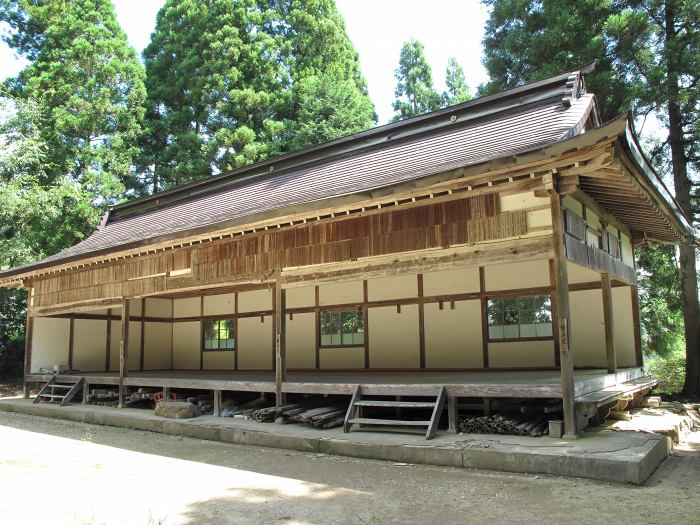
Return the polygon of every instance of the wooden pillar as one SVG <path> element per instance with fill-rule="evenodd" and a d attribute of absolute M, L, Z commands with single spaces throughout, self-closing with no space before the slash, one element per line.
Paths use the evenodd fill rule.
<path fill-rule="evenodd" d="M 614 325 L 611 280 L 608 273 L 601 274 L 601 282 L 603 305 L 606 357 L 608 373 L 617 373 L 617 362 L 614 338 Z"/>
<path fill-rule="evenodd" d="M 448 395 L 447 399 L 448 419 L 448 432 L 457 432 L 458 420 L 458 416 L 457 397 L 453 395 Z"/>
<path fill-rule="evenodd" d="M 213 404 L 213 408 L 214 416 L 218 417 L 220 416 L 222 399 L 222 391 L 216 388 L 213 392 L 213 398 L 214 403 Z"/>
<path fill-rule="evenodd" d="M 85 380 L 83 383 L 82 400 L 82 404 L 87 404 L 89 399 L 89 390 L 90 386 Z"/>
<path fill-rule="evenodd" d="M 120 357 L 119 361 L 120 365 L 119 380 L 119 408 L 123 408 L 125 405 L 125 401 L 126 389 L 124 383 L 124 379 L 128 374 L 128 357 L 129 335 L 129 300 L 125 297 L 122 302 L 122 319 L 120 349 Z"/>
<path fill-rule="evenodd" d="M 276 399 L 276 405 L 279 406 L 286 401 L 285 395 L 282 391 L 282 385 L 286 380 L 286 370 L 285 317 L 284 313 L 286 305 L 286 290 L 282 289 L 281 272 L 279 269 L 276 273 L 275 286 L 275 373 Z"/>
<path fill-rule="evenodd" d="M 577 435 L 577 424 L 576 420 L 573 358 L 570 349 L 570 311 L 567 264 L 564 243 L 564 228 L 562 214 L 561 197 L 556 188 L 555 174 L 550 174 L 543 177 L 544 186 L 550 198 L 553 234 L 553 242 L 554 292 L 556 299 L 558 315 L 556 320 L 559 343 L 561 384 L 564 420 L 564 437 L 574 439 Z"/>
<path fill-rule="evenodd" d="M 29 288 L 28 292 L 27 307 L 27 314 L 25 328 L 25 344 L 24 367 L 23 396 L 25 399 L 29 398 L 30 391 L 29 384 L 27 381 L 27 376 L 31 374 L 32 343 L 34 318 L 30 314 L 30 310 L 33 300 L 33 288 Z"/>

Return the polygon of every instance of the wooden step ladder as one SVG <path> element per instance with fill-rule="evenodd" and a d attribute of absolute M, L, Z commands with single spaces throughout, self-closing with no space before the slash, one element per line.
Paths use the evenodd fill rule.
<path fill-rule="evenodd" d="M 56 381 L 56 376 L 52 376 L 46 384 L 42 388 L 32 402 L 35 404 L 42 402 L 59 403 L 59 406 L 66 406 L 84 386 L 84 377 L 78 377 L 74 383 L 62 381 L 60 383 Z"/>
<path fill-rule="evenodd" d="M 434 438 L 438 423 L 444 408 L 447 392 L 443 385 L 436 393 L 435 401 L 419 401 L 403 400 L 408 397 L 425 397 L 424 394 L 412 396 L 402 395 L 402 400 L 382 400 L 366 398 L 362 399 L 362 387 L 358 385 L 352 397 L 344 422 L 343 430 L 347 433 L 354 424 L 366 426 L 409 427 L 426 427 L 426 439 Z M 421 421 L 403 419 L 383 419 L 371 418 L 358 415 L 364 407 L 408 409 L 432 409 L 430 420 Z"/>

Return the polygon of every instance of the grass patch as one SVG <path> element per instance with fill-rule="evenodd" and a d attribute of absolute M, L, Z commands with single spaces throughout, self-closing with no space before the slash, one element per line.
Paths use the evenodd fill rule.
<path fill-rule="evenodd" d="M 645 369 L 647 374 L 662 380 L 656 390 L 660 393 L 672 395 L 678 393 L 682 390 L 685 378 L 685 351 L 678 350 L 666 357 L 661 357 L 656 355 L 648 356 L 645 360 Z"/>

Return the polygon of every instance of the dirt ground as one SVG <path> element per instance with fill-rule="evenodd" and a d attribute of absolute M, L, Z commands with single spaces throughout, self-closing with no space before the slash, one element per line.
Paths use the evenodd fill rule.
<path fill-rule="evenodd" d="M 700 524 L 700 435 L 688 449 L 667 459 L 643 487 L 576 479 L 390 463 L 220 443 L 132 430 L 0 412 L 0 496 L 3 523 L 24 524 L 46 523 L 79 525 L 118 524 L 214 524 L 271 523 L 328 524 L 520 523 L 527 522 Z"/>

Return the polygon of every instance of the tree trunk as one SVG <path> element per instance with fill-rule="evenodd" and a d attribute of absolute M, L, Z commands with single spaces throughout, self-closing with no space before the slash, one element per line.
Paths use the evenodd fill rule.
<path fill-rule="evenodd" d="M 675 27 L 675 13 L 673 2 L 667 2 L 665 6 L 666 65 L 667 69 L 668 96 L 669 137 L 676 200 L 692 224 L 691 191 L 692 183 L 688 176 L 687 161 L 683 139 L 682 117 L 679 102 L 679 78 L 677 66 L 678 57 L 671 51 L 675 49 L 674 41 L 677 37 Z M 700 307 L 698 296 L 696 258 L 694 240 L 691 236 L 680 247 L 680 267 L 682 290 L 682 303 L 686 348 L 686 375 L 683 393 L 690 396 L 700 396 Z"/>

